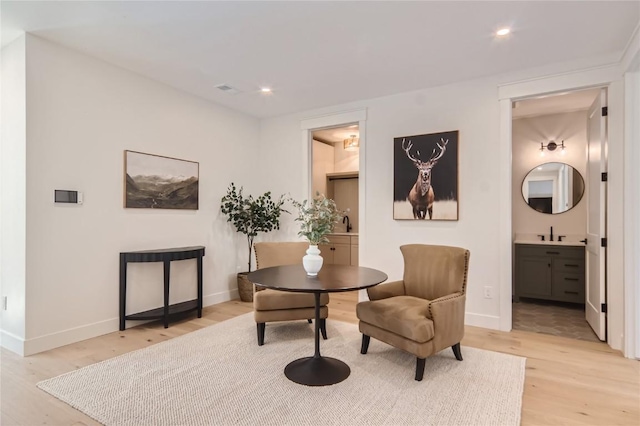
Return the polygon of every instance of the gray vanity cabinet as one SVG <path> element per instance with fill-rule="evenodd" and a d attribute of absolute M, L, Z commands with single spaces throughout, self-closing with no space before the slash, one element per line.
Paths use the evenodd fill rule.
<path fill-rule="evenodd" d="M 515 244 L 515 294 L 516 300 L 521 297 L 578 303 L 585 303 L 585 247 L 524 244 Z"/>

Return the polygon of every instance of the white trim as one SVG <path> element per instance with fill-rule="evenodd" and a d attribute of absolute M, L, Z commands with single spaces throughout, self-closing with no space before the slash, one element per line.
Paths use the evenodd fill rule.
<path fill-rule="evenodd" d="M 637 66 L 637 62 L 640 58 L 640 22 L 636 27 L 625 48 L 622 57 L 620 61 L 622 70 L 627 71 L 632 69 Z"/>
<path fill-rule="evenodd" d="M 3 331 L 2 334 L 2 345 L 7 348 L 23 356 L 27 356 L 84 340 L 118 331 L 119 329 L 119 318 L 113 318 L 108 320 L 73 328 L 23 341 Z M 239 297 L 237 289 L 234 289 L 203 296 L 203 306 L 209 306 L 231 300 Z M 136 321 L 134 325 L 139 325 L 149 321 Z M 4 346 L 6 342 L 8 345 Z"/>
<path fill-rule="evenodd" d="M 640 173 L 637 166 L 640 162 L 640 122 L 638 118 L 640 114 L 640 64 L 635 63 L 636 70 L 625 73 L 625 107 L 624 150 L 625 154 L 624 171 L 624 180 L 626 184 L 624 190 L 624 227 L 625 231 L 624 282 L 624 339 L 623 354 L 629 358 L 640 358 L 640 261 L 640 224 L 640 195 L 638 190 L 640 186 Z"/>
<path fill-rule="evenodd" d="M 230 290 L 224 291 L 203 296 L 203 307 L 205 307 L 239 298 L 239 293 L 237 288 L 235 288 Z"/>
<path fill-rule="evenodd" d="M 500 283 L 500 329 L 507 329 L 512 316 L 511 296 L 513 292 L 511 270 L 513 260 L 511 234 L 511 208 L 512 199 L 511 188 L 505 181 L 510 183 L 512 179 L 511 166 L 511 148 L 512 144 L 511 123 L 512 119 L 511 108 L 511 101 L 557 92 L 577 90 L 591 87 L 606 86 L 621 79 L 620 65 L 617 64 L 574 72 L 555 75 L 518 82 L 507 83 L 498 87 L 498 98 L 500 105 L 500 165 L 501 173 L 499 214 L 502 220 L 502 224 L 499 235 L 501 276 Z M 611 244 L 620 244 L 620 242 L 611 241 Z"/>
<path fill-rule="evenodd" d="M 500 329 L 501 323 L 502 321 L 500 317 L 491 315 L 480 314 L 465 312 L 465 325 L 479 327 L 496 330 Z"/>
<path fill-rule="evenodd" d="M 359 135 L 361 143 L 360 142 L 359 161 L 359 186 L 358 190 L 359 196 L 359 223 L 360 225 L 358 241 L 359 245 L 358 248 L 359 264 L 361 264 L 363 260 L 366 262 L 366 257 L 364 247 L 366 247 L 367 235 L 367 230 L 363 225 L 367 224 L 366 217 L 366 200 L 365 196 L 366 192 L 366 154 L 369 147 L 366 141 L 366 113 L 365 118 L 359 121 Z M 360 293 L 366 293 L 364 290 Z"/>
<path fill-rule="evenodd" d="M 0 330 L 0 346 L 17 354 L 24 357 L 24 349 L 25 343 L 23 339 L 15 335 L 4 330 Z"/>
<path fill-rule="evenodd" d="M 355 110 L 349 110 L 345 111 L 328 113 L 323 115 L 302 119 L 301 124 L 301 129 L 304 130 L 320 129 L 321 128 L 338 126 L 344 124 L 367 121 L 367 109 L 357 109 Z"/>
<path fill-rule="evenodd" d="M 503 84 L 498 86 L 498 100 L 510 99 L 511 101 L 545 94 L 596 87 L 606 85 L 620 78 L 621 73 L 619 64 L 614 64 L 577 71 Z"/>
<path fill-rule="evenodd" d="M 347 124 L 358 123 L 360 144 L 359 153 L 359 178 L 358 182 L 359 202 L 359 221 L 360 225 L 359 234 L 359 265 L 366 264 L 366 253 L 364 249 L 366 246 L 366 238 L 367 230 L 365 229 L 366 219 L 366 204 L 365 200 L 366 188 L 366 153 L 368 146 L 366 139 L 366 130 L 367 108 L 329 113 L 314 117 L 306 118 L 301 121 L 301 127 L 302 131 L 301 138 L 303 144 L 302 155 L 303 164 L 307 164 L 307 168 L 303 173 L 303 193 L 307 194 L 311 194 L 312 188 L 312 154 L 311 150 L 312 138 L 312 131 L 316 129 L 339 126 Z M 358 295 L 359 301 L 368 300 L 365 290 L 361 290 Z"/>
<path fill-rule="evenodd" d="M 25 340 L 24 345 L 24 356 L 28 356 L 55 348 L 81 341 L 113 332 L 119 330 L 119 318 L 114 318 L 65 330 L 34 338 Z"/>
<path fill-rule="evenodd" d="M 512 145 L 511 141 L 512 133 L 512 103 L 510 99 L 499 100 L 500 108 L 500 142 L 499 157 L 501 165 L 500 169 L 499 188 L 500 194 L 498 206 L 501 226 L 499 233 L 499 253 L 501 266 L 499 274 L 500 298 L 500 311 L 499 324 L 495 328 L 504 331 L 510 331 L 512 327 L 512 245 L 513 238 L 512 233 Z"/>

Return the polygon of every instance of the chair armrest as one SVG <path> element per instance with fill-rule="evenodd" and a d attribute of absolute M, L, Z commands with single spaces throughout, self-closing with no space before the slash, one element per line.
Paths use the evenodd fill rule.
<path fill-rule="evenodd" d="M 433 320 L 434 322 L 440 319 L 442 315 L 448 315 L 448 312 L 452 309 L 457 305 L 462 304 L 462 308 L 464 309 L 465 295 L 460 292 L 456 292 L 433 300 L 429 302 L 429 310 L 427 316 L 428 318 Z"/>
<path fill-rule="evenodd" d="M 396 281 L 392 282 L 383 284 L 368 288 L 367 291 L 370 300 L 378 300 L 396 296 L 401 296 L 405 295 L 404 281 Z"/>
<path fill-rule="evenodd" d="M 427 315 L 434 323 L 434 345 L 437 351 L 456 344 L 460 342 L 464 334 L 464 328 L 465 306 L 466 297 L 462 292 L 458 292 L 434 300 L 429 303 L 429 307 Z"/>

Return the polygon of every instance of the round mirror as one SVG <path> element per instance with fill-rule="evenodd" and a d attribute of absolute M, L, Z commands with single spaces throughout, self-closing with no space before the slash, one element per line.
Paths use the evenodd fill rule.
<path fill-rule="evenodd" d="M 539 212 L 550 214 L 557 214 L 565 212 L 569 210 L 579 203 L 584 193 L 585 187 L 584 180 L 580 173 L 570 165 L 563 163 L 552 162 L 542 164 L 531 170 L 525 177 L 522 186 L 522 194 L 525 201 L 530 207 Z"/>

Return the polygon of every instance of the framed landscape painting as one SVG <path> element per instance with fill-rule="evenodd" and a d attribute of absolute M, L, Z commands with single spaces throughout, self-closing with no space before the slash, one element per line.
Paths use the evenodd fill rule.
<path fill-rule="evenodd" d="M 125 185 L 124 208 L 182 209 L 198 210 L 199 163 L 195 162 L 133 151 L 125 150 L 124 155 Z"/>
<path fill-rule="evenodd" d="M 458 131 L 445 132 L 401 137 L 394 138 L 394 202 L 393 213 L 394 219 L 421 220 L 458 220 Z"/>

